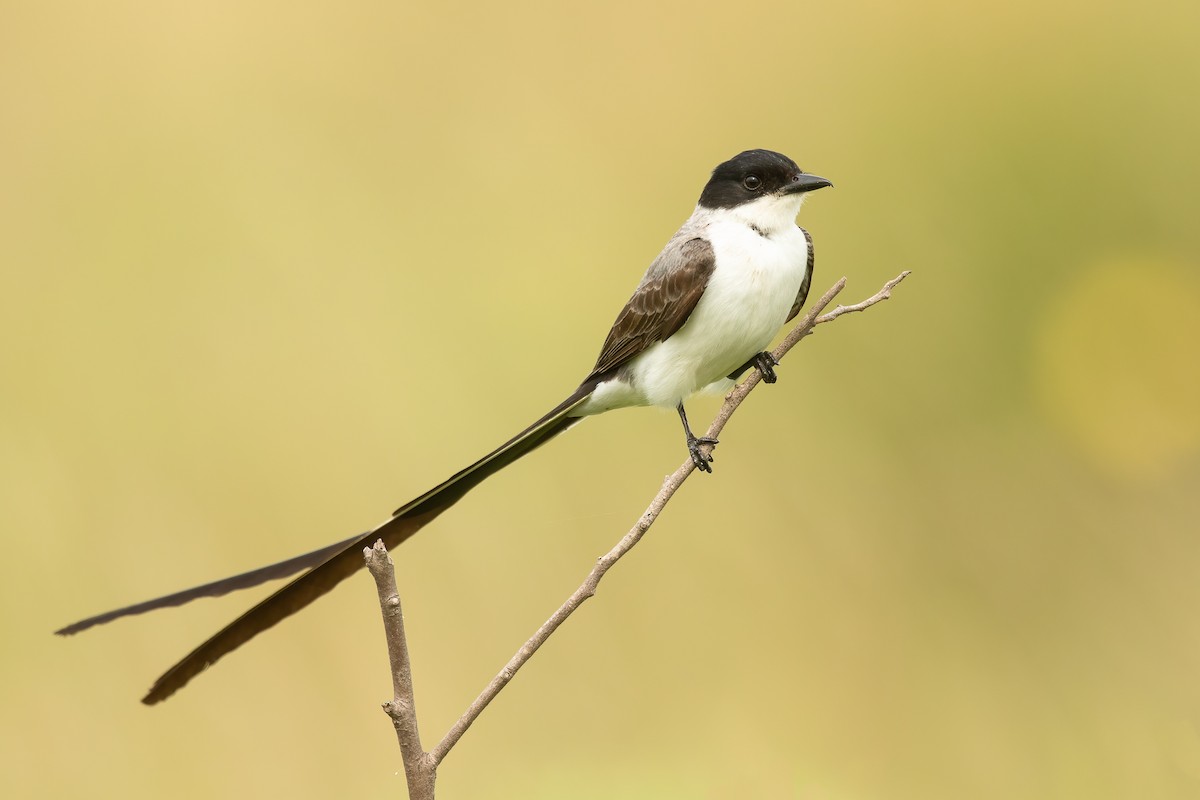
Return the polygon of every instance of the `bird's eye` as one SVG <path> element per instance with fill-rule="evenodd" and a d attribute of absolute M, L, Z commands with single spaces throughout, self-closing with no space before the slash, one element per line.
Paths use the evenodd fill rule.
<path fill-rule="evenodd" d="M 751 191 L 756 191 L 760 188 L 762 183 L 759 177 L 755 175 L 749 175 L 742 181 L 745 188 Z"/>

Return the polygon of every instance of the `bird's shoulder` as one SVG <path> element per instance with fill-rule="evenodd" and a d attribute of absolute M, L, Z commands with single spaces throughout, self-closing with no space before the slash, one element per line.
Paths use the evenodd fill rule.
<path fill-rule="evenodd" d="M 650 265 L 638 286 L 615 320 L 589 378 L 594 378 L 617 369 L 656 342 L 664 340 L 677 331 L 691 314 L 708 284 L 716 265 L 715 253 L 711 241 L 685 225 Z"/>

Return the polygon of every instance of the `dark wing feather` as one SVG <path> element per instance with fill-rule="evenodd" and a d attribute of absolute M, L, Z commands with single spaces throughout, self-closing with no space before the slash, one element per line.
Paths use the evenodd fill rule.
<path fill-rule="evenodd" d="M 807 241 L 807 263 L 806 272 L 798 291 L 797 297 L 786 321 L 790 321 L 799 313 L 805 302 L 809 292 L 812 279 L 815 260 L 814 253 L 813 239 L 806 229 L 800 228 Z"/>
<path fill-rule="evenodd" d="M 691 238 L 675 248 L 668 248 L 650 268 L 629 301 L 619 314 L 610 331 L 589 379 L 613 372 L 653 344 L 671 336 L 684 324 L 695 308 L 706 287 L 715 267 L 715 259 L 710 241 L 700 238 Z"/>

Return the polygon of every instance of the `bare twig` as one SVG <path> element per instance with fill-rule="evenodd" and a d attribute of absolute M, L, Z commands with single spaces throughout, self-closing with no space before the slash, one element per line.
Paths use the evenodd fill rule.
<path fill-rule="evenodd" d="M 583 583 L 523 645 L 473 702 L 437 745 L 427 754 L 435 769 L 474 721 L 548 638 L 583 602 L 594 595 L 600 581 L 608 570 L 638 542 L 658 517 L 667 503 L 696 467 L 689 457 L 674 473 L 667 477 L 658 493 L 633 527 L 610 551 L 599 559 Z M 910 273 L 906 271 L 890 281 L 875 295 L 855 305 L 841 306 L 822 316 L 822 312 L 844 287 L 847 279 L 842 278 L 815 303 L 803 319 L 785 338 L 773 354 L 778 361 L 817 325 L 831 321 L 844 314 L 863 310 L 890 297 L 891 290 Z M 731 415 L 760 381 L 762 373 L 753 369 L 749 376 L 731 391 L 706 434 L 715 439 Z"/>
<path fill-rule="evenodd" d="M 886 283 L 880 291 L 860 303 L 849 306 L 839 305 L 827 314 L 821 314 L 846 285 L 846 278 L 842 277 L 813 305 L 802 319 L 784 338 L 772 354 L 778 363 L 800 341 L 811 334 L 817 325 L 829 322 L 846 313 L 859 312 L 884 300 L 890 299 L 892 290 L 909 275 L 911 271 L 904 271 Z M 761 381 L 761 373 L 755 368 L 745 379 L 731 390 L 705 435 L 706 438 L 716 438 L 734 412 Z M 712 446 L 708 446 L 706 452 L 711 452 Z"/>
<path fill-rule="evenodd" d="M 636 524 L 613 549 L 599 559 L 584 582 L 526 642 L 487 686 L 431 752 L 431 756 L 439 763 L 487 706 L 557 628 L 587 599 L 594 595 L 598 584 L 608 570 L 641 539 L 694 466 L 690 459 L 686 465 L 667 478 L 661 490 Z"/>
<path fill-rule="evenodd" d="M 912 272 L 907 270 L 887 282 L 876 294 L 859 303 L 848 306 L 838 306 L 832 311 L 817 318 L 815 324 L 820 324 L 828 322 L 846 313 L 860 312 L 877 303 L 890 299 L 892 290 Z M 838 283 L 844 285 L 845 277 Z"/>
<path fill-rule="evenodd" d="M 414 697 L 412 678 L 401 605 L 396 584 L 394 565 L 382 542 L 378 540 L 372 548 L 364 548 L 363 552 L 367 567 L 376 582 L 383 619 L 393 681 L 394 698 L 382 707 L 392 720 L 402 754 L 410 800 L 433 800 L 436 775 L 437 761 L 424 752 L 420 741 Z"/>

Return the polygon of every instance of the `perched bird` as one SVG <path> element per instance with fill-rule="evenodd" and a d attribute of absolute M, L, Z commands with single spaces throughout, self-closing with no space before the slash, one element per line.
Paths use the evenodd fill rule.
<path fill-rule="evenodd" d="M 405 505 L 373 530 L 315 551 L 245 573 L 85 619 L 56 632 L 66 635 L 121 617 L 249 587 L 308 570 L 201 644 L 158 679 L 142 702 L 152 705 L 167 698 L 215 661 L 323 595 L 363 565 L 362 549 L 380 539 L 391 549 L 410 537 L 487 478 L 588 416 L 627 406 L 656 405 L 678 409 L 691 459 L 699 470 L 711 472 L 709 449 L 718 442 L 693 435 L 682 402 L 699 391 L 722 390 L 751 366 L 759 369 L 767 383 L 775 382 L 774 359 L 764 350 L 782 324 L 796 316 L 806 300 L 813 272 L 812 237 L 794 221 L 807 193 L 833 184 L 824 178 L 804 172 L 790 158 L 770 150 L 748 150 L 715 167 L 694 210 L 649 267 L 626 305 L 618 314 L 593 368 L 567 398 L 509 441 Z"/>

